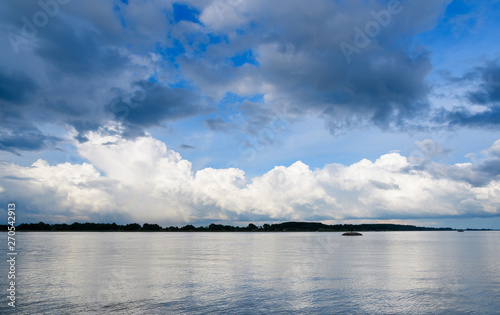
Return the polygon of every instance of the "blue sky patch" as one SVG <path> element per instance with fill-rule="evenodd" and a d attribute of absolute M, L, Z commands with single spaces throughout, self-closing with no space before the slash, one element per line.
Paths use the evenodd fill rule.
<path fill-rule="evenodd" d="M 198 19 L 199 11 L 192 7 L 183 4 L 175 3 L 173 4 L 174 18 L 175 23 L 179 23 L 181 21 L 189 21 L 195 23 L 201 24 L 199 20 Z"/>
<path fill-rule="evenodd" d="M 252 50 L 248 50 L 240 54 L 238 54 L 230 58 L 234 66 L 239 67 L 245 64 L 258 65 L 258 61 L 255 58 L 252 52 Z"/>
<path fill-rule="evenodd" d="M 115 4 L 113 7 L 113 11 L 114 11 L 121 24 L 123 28 L 127 28 L 127 24 L 124 17 L 123 16 L 121 12 L 121 10 L 119 6 Z"/>

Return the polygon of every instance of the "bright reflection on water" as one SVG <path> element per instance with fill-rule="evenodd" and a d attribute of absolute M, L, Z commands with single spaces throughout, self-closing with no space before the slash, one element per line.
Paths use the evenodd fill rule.
<path fill-rule="evenodd" d="M 487 314 L 500 313 L 500 232 L 467 232 L 463 233 L 451 232 L 396 232 L 366 233 L 361 237 L 344 237 L 339 233 L 29 233 L 18 233 L 17 296 L 17 310 L 19 314 L 86 314 L 90 313 L 127 314 L 203 314 L 208 313 L 253 314 L 285 313 L 316 314 L 346 313 L 375 314 L 476 313 Z M 0 266 L 5 282 L 8 267 L 5 260 Z M 0 314 L 8 311 L 6 297 L 0 307 Z"/>

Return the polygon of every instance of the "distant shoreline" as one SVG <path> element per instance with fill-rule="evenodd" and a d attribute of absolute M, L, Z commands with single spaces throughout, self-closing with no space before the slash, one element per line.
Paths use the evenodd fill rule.
<path fill-rule="evenodd" d="M 275 224 L 265 224 L 261 226 L 257 226 L 252 223 L 245 227 L 216 224 L 196 227 L 189 224 L 179 228 L 175 226 L 163 227 L 157 224 L 150 224 L 146 223 L 142 225 L 135 223 L 121 225 L 114 223 L 80 223 L 76 222 L 72 224 L 47 224 L 39 221 L 39 223 L 21 224 L 16 227 L 16 231 L 37 232 L 347 232 L 351 231 L 370 232 L 401 231 L 456 231 L 460 230 L 469 231 L 496 231 L 493 229 L 456 229 L 448 227 L 437 228 L 429 227 L 420 227 L 412 225 L 388 224 L 346 224 L 328 225 L 316 222 L 287 222 Z M 0 230 L 7 231 L 7 225 L 0 225 Z"/>

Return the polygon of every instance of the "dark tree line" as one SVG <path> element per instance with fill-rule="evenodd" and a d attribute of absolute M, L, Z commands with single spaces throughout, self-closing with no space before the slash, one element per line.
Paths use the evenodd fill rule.
<path fill-rule="evenodd" d="M 144 223 L 142 226 L 137 223 L 122 225 L 114 223 L 80 223 L 76 222 L 72 224 L 48 224 L 41 222 L 37 223 L 23 223 L 16 227 L 16 231 L 86 231 L 109 232 L 113 231 L 128 232 L 142 232 L 146 231 L 151 232 L 157 231 L 172 232 L 285 232 L 289 231 L 330 232 L 361 231 L 423 231 L 454 230 L 451 228 L 441 228 L 419 227 L 411 225 L 385 224 L 363 224 L 355 225 L 349 224 L 327 225 L 322 223 L 308 222 L 287 222 L 276 224 L 265 224 L 261 226 L 257 226 L 252 223 L 245 227 L 217 224 L 212 223 L 208 226 L 204 226 L 196 227 L 190 224 L 180 227 L 172 226 L 163 228 L 157 224 Z M 6 231 L 8 225 L 0 225 L 0 229 Z"/>

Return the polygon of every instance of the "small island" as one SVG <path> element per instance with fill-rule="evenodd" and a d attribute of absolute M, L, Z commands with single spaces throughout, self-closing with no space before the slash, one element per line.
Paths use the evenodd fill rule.
<path fill-rule="evenodd" d="M 345 236 L 362 236 L 362 234 L 358 232 L 349 231 L 351 232 L 346 232 L 341 235 Z"/>

